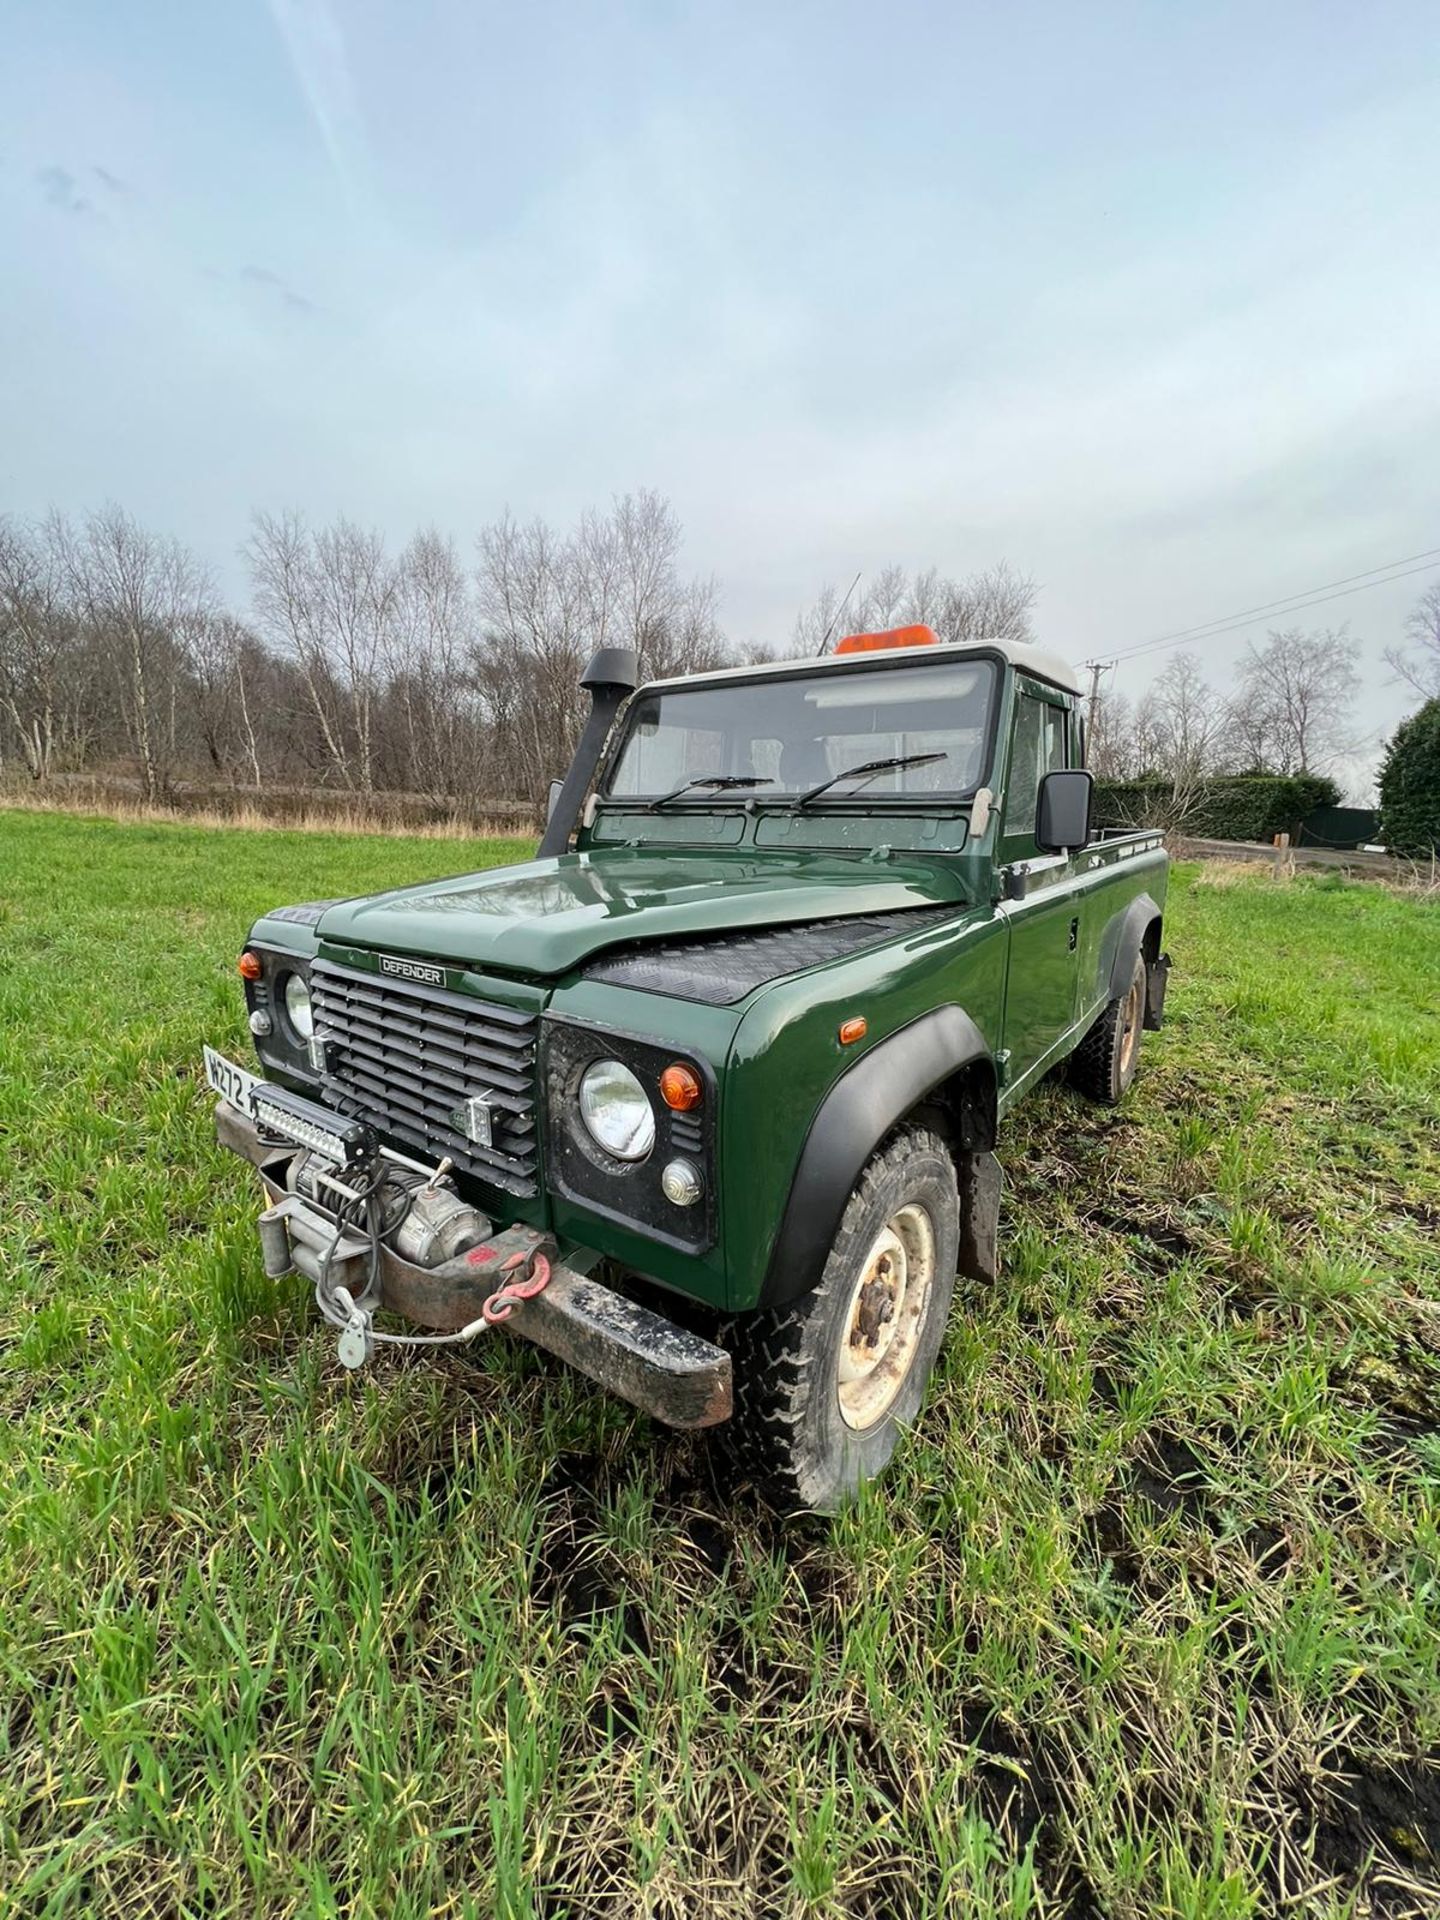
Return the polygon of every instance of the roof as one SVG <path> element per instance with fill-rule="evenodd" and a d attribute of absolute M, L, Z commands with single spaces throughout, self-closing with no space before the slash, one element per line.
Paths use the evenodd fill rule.
<path fill-rule="evenodd" d="M 980 641 L 894 648 L 866 653 L 771 661 L 648 682 L 641 689 L 647 692 L 684 686 L 691 687 L 809 673 L 864 670 L 868 667 L 936 664 L 942 660 L 994 654 L 1038 678 L 1077 696 L 1084 691 L 1077 670 L 1059 656 L 1026 643 L 1002 637 Z"/>

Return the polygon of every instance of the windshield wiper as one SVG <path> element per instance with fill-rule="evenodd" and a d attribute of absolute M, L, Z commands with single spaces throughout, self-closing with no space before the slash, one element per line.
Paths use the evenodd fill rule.
<path fill-rule="evenodd" d="M 695 776 L 668 793 L 647 804 L 652 809 L 659 809 L 696 788 L 704 788 L 718 791 L 751 788 L 765 784 L 774 784 L 773 780 L 767 777 L 728 775 Z"/>
<path fill-rule="evenodd" d="M 929 764 L 945 759 L 947 755 L 942 751 L 889 757 L 866 762 L 841 772 L 801 794 L 792 804 L 797 808 L 804 807 L 841 782 L 853 779 L 867 781 L 885 771 Z"/>

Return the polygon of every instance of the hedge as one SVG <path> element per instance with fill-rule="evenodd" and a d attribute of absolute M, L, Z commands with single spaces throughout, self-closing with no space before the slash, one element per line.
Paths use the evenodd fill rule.
<path fill-rule="evenodd" d="M 1385 842 L 1394 852 L 1411 859 L 1431 859 L 1440 849 L 1440 697 L 1435 697 L 1402 723 L 1388 744 L 1379 774 L 1381 823 Z"/>
<path fill-rule="evenodd" d="M 1184 808 L 1175 807 L 1173 783 L 1161 775 L 1128 782 L 1096 782 L 1096 825 L 1110 827 L 1165 822 L 1205 837 L 1266 843 L 1282 832 L 1297 835 L 1301 822 L 1316 807 L 1337 805 L 1342 797 L 1334 781 L 1322 775 L 1240 774 L 1212 777 L 1202 782 Z"/>

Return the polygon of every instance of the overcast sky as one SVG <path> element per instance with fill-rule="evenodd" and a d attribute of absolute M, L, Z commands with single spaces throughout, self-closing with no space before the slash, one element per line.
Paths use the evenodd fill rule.
<path fill-rule="evenodd" d="M 719 577 L 731 634 L 778 644 L 817 586 L 895 561 L 961 572 L 1005 558 L 1039 579 L 1041 639 L 1079 660 L 1440 545 L 1440 10 L 1429 0 L 1383 4 L 826 4 L 480 4 L 478 0 L 234 0 L 228 7 L 6 0 L 0 11 L 0 510 L 83 509 L 111 497 L 193 544 L 238 594 L 237 547 L 255 505 L 348 513 L 397 536 L 431 520 L 463 539 L 506 507 L 559 519 L 639 485 L 666 492 L 686 524 L 688 565 Z M 1378 660 L 1432 572 L 1295 616 L 1304 625 L 1349 619 L 1373 665 L 1360 719 L 1374 733 L 1406 708 Z M 1245 643 L 1241 632 L 1203 650 L 1217 680 Z M 1135 692 L 1166 654 L 1121 678 Z"/>

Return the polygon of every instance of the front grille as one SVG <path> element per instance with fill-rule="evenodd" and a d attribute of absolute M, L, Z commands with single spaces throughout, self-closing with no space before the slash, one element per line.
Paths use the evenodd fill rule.
<path fill-rule="evenodd" d="M 318 960 L 310 973 L 315 1025 L 327 1044 L 324 1088 L 337 1107 L 372 1123 L 381 1132 L 439 1159 L 449 1155 L 458 1168 L 518 1196 L 536 1192 L 535 1063 L 536 1017 L 438 988 L 419 987 Z M 492 1112 L 493 1147 L 479 1147 L 456 1128 L 452 1115 L 465 1100 L 484 1091 Z"/>

